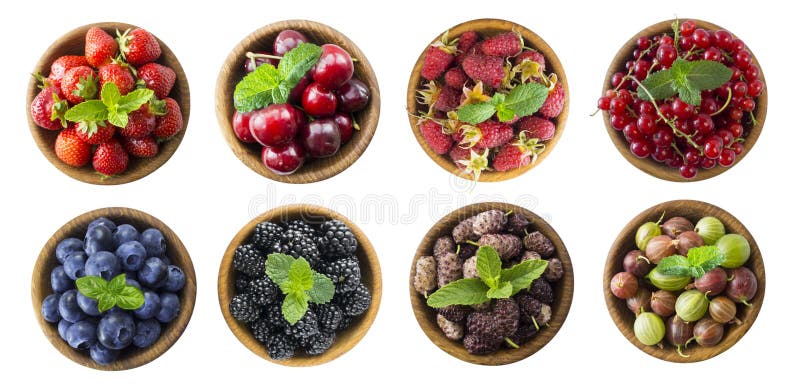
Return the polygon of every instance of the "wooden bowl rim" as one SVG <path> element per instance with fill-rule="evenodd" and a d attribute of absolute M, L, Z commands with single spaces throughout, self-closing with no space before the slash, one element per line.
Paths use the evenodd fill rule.
<path fill-rule="evenodd" d="M 547 147 L 538 157 L 527 166 L 505 172 L 485 171 L 480 175 L 479 182 L 496 182 L 512 179 L 527 172 L 542 162 L 556 146 L 562 135 L 567 122 L 570 100 L 569 87 L 565 70 L 555 52 L 544 39 L 531 30 L 524 26 L 504 19 L 484 18 L 465 21 L 450 28 L 446 31 L 461 33 L 471 30 L 483 34 L 487 31 L 517 31 L 521 33 L 527 45 L 530 45 L 545 56 L 548 70 L 558 75 L 558 79 L 562 84 L 565 94 L 565 100 L 563 110 L 556 118 L 552 119 L 556 124 L 555 136 L 546 142 Z M 466 174 L 444 155 L 436 154 L 428 145 L 422 136 L 416 123 L 417 119 L 413 116 L 417 111 L 416 93 L 422 79 L 420 73 L 425 53 L 424 49 L 419 56 L 410 74 L 406 95 L 407 114 L 414 137 L 425 152 L 433 161 L 443 169 L 456 176 L 469 180 L 474 179 L 470 174 Z M 427 44 L 425 48 L 438 41 L 444 31 Z"/>
<path fill-rule="evenodd" d="M 355 43 L 343 33 L 325 24 L 310 20 L 292 19 L 271 23 L 257 29 L 242 39 L 229 53 L 219 71 L 215 91 L 215 110 L 220 129 L 229 147 L 239 160 L 253 171 L 269 179 L 280 182 L 297 184 L 312 183 L 328 179 L 337 175 L 344 171 L 357 161 L 366 150 L 375 134 L 380 116 L 380 92 L 377 77 L 367 57 Z M 236 77 L 241 66 L 242 54 L 251 49 L 254 42 L 287 29 L 294 29 L 309 35 L 308 29 L 316 29 L 320 35 L 330 36 L 329 41 L 345 47 L 358 61 L 354 63 L 355 69 L 354 76 L 358 75 L 370 89 L 370 99 L 367 107 L 356 114 L 361 129 L 354 132 L 353 137 L 333 156 L 308 163 L 291 175 L 277 175 L 265 167 L 261 159 L 261 146 L 257 144 L 246 144 L 238 140 L 233 131 L 231 121 L 235 109 L 232 103 L 232 97 L 222 93 L 231 85 L 231 93 L 237 81 Z"/>
<path fill-rule="evenodd" d="M 666 361 L 678 363 L 690 363 L 703 361 L 721 354 L 737 343 L 749 330 L 755 322 L 761 309 L 765 295 L 766 279 L 762 254 L 754 238 L 747 228 L 732 214 L 713 204 L 695 200 L 672 200 L 655 205 L 643 211 L 636 216 L 622 229 L 609 250 L 603 273 L 603 290 L 607 308 L 612 319 L 619 330 L 634 346 L 653 357 Z M 666 342 L 663 350 L 655 346 L 646 346 L 639 342 L 633 334 L 633 323 L 624 320 L 632 320 L 633 315 L 627 308 L 625 302 L 612 296 L 608 283 L 616 272 L 622 271 L 622 260 L 626 252 L 635 248 L 632 239 L 637 229 L 644 221 L 657 221 L 661 213 L 666 211 L 665 219 L 678 215 L 674 210 L 682 210 L 717 217 L 725 225 L 726 233 L 739 233 L 747 239 L 751 247 L 751 256 L 746 264 L 758 278 L 758 290 L 751 304 L 745 311 L 746 317 L 742 317 L 742 309 L 737 305 L 737 317 L 744 321 L 742 325 L 726 325 L 725 335 L 718 345 L 711 347 L 704 347 L 694 344 L 685 352 L 689 357 L 682 357 Z M 742 226 L 742 230 L 732 231 L 734 225 Z M 622 246 L 625 241 L 628 245 Z M 708 214 L 705 210 L 712 211 Z"/>
<path fill-rule="evenodd" d="M 184 332 L 192 316 L 196 299 L 197 286 L 195 270 L 190 255 L 176 233 L 162 221 L 147 213 L 136 209 L 121 207 L 107 207 L 86 212 L 72 219 L 60 227 L 50 238 L 43 247 L 38 257 L 32 272 L 31 295 L 34 312 L 41 329 L 52 345 L 67 358 L 83 366 L 99 370 L 110 371 L 128 370 L 147 364 L 161 356 L 174 345 Z M 159 229 L 168 240 L 167 252 L 172 262 L 180 266 L 186 275 L 186 284 L 180 293 L 181 307 L 178 317 L 162 330 L 162 334 L 154 345 L 144 349 L 139 349 L 111 365 L 105 366 L 96 364 L 91 358 L 88 353 L 74 349 L 61 339 L 58 333 L 57 324 L 45 322 L 40 311 L 42 300 L 52 292 L 49 282 L 51 267 L 44 271 L 49 266 L 58 265 L 53 253 L 46 250 L 50 249 L 55 250 L 56 245 L 63 239 L 71 237 L 67 230 L 72 225 L 85 228 L 91 221 L 100 217 L 107 217 L 116 223 L 120 221 L 128 222 L 140 230 L 144 225 Z M 42 282 L 45 289 L 40 293 L 37 287 Z"/>
<path fill-rule="evenodd" d="M 146 159 L 130 157 L 132 163 L 137 165 L 133 168 L 129 165 L 128 169 L 120 175 L 109 177 L 103 177 L 92 169 L 90 162 L 82 167 L 72 167 L 60 161 L 53 149 L 53 143 L 49 138 L 55 138 L 59 131 L 53 131 L 41 128 L 33 122 L 29 109 L 32 101 L 39 91 L 38 82 L 32 77 L 28 84 L 26 107 L 26 114 L 31 133 L 37 146 L 50 163 L 60 171 L 74 179 L 86 183 L 97 185 L 116 185 L 128 183 L 144 178 L 159 168 L 168 161 L 177 150 L 187 131 L 191 108 L 190 101 L 190 88 L 186 75 L 180 62 L 172 50 L 159 38 L 153 34 L 161 46 L 162 54 L 156 62 L 162 64 L 170 66 L 176 73 L 176 82 L 169 96 L 176 100 L 180 104 L 183 120 L 183 127 L 179 133 L 171 139 L 160 144 L 158 153 L 155 157 Z M 33 73 L 39 72 L 45 75 L 49 73 L 51 56 L 65 55 L 74 53 L 55 54 L 56 50 L 61 50 L 66 43 L 66 39 L 74 36 L 83 36 L 90 27 L 98 27 L 108 32 L 112 29 L 134 29 L 140 27 L 122 22 L 98 22 L 84 25 L 73 29 L 61 36 L 48 47 L 37 62 Z M 179 90 L 186 92 L 179 95 Z"/>
<path fill-rule="evenodd" d="M 242 344 L 255 354 L 270 362 L 291 367 L 304 367 L 320 365 L 331 361 L 348 352 L 359 343 L 371 327 L 377 315 L 381 303 L 382 293 L 382 277 L 379 259 L 375 250 L 365 233 L 355 224 L 345 216 L 325 207 L 309 204 L 290 204 L 276 207 L 267 211 L 252 219 L 240 229 L 232 239 L 226 250 L 221 262 L 218 277 L 218 298 L 221 311 L 230 330 Z M 345 223 L 351 230 L 358 240 L 359 246 L 357 251 L 362 272 L 362 282 L 366 283 L 364 276 L 369 276 L 366 280 L 371 280 L 369 287 L 372 299 L 369 309 L 344 331 L 345 336 L 341 338 L 342 332 L 337 332 L 337 338 L 330 349 L 318 356 L 309 356 L 301 352 L 288 360 L 275 360 L 270 358 L 264 346 L 254 338 L 247 328 L 231 316 L 228 306 L 233 292 L 229 282 L 236 276 L 232 266 L 232 256 L 238 246 L 248 240 L 257 224 L 264 221 L 283 221 L 291 218 L 307 219 L 337 219 Z"/>
<path fill-rule="evenodd" d="M 570 256 L 564 243 L 559 235 L 547 221 L 528 209 L 513 204 L 501 202 L 482 202 L 464 206 L 449 213 L 440 219 L 428 230 L 418 246 L 411 264 L 409 279 L 409 291 L 411 307 L 420 328 L 435 346 L 448 354 L 465 362 L 481 365 L 506 365 L 526 359 L 543 348 L 556 336 L 569 314 L 574 294 L 574 271 Z M 427 307 L 421 296 L 414 288 L 415 263 L 419 257 L 431 254 L 431 249 L 439 231 L 448 232 L 455 226 L 444 223 L 452 219 L 459 221 L 490 209 L 496 209 L 524 214 L 538 230 L 545 234 L 552 241 L 556 248 L 555 256 L 562 262 L 565 274 L 554 289 L 557 305 L 552 305 L 554 314 L 548 327 L 543 327 L 534 339 L 525 343 L 518 349 L 504 348 L 494 353 L 486 355 L 470 355 L 460 342 L 447 339 L 436 324 L 434 311 Z"/>
<path fill-rule="evenodd" d="M 744 152 L 737 157 L 732 166 L 724 167 L 718 164 L 713 169 L 699 169 L 697 175 L 691 179 L 683 178 L 677 169 L 670 168 L 649 158 L 639 159 L 630 152 L 628 143 L 620 131 L 616 131 L 611 125 L 609 112 L 602 112 L 604 123 L 608 134 L 616 149 L 627 161 L 640 170 L 659 179 L 675 182 L 694 182 L 712 178 L 732 168 L 742 160 L 754 146 L 760 135 L 766 118 L 768 105 L 768 95 L 767 86 L 763 70 L 754 53 L 750 48 L 746 46 L 747 51 L 751 54 L 753 63 L 761 70 L 758 79 L 764 83 L 764 89 L 761 95 L 755 99 L 756 103 L 755 115 L 757 123 L 749 130 L 749 134 L 744 143 Z M 650 35 L 672 31 L 671 25 L 676 19 L 670 19 L 652 25 L 640 31 L 631 38 L 622 46 L 613 59 L 606 73 L 601 94 L 611 88 L 610 79 L 613 74 L 624 67 L 624 63 L 635 47 L 637 38 L 643 35 Z M 694 20 L 698 28 L 718 30 L 723 28 L 713 23 L 698 19 L 689 18 L 680 20 Z M 736 39 L 736 34 L 731 33 Z"/>

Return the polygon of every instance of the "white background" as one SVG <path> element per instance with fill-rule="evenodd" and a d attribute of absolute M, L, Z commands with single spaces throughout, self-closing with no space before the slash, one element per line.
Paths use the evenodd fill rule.
<path fill-rule="evenodd" d="M 3 256 L 0 388 L 126 389 L 211 386 L 232 389 L 367 389 L 393 385 L 420 389 L 516 387 L 542 389 L 567 386 L 733 388 L 769 384 L 791 384 L 797 329 L 795 228 L 798 216 L 794 183 L 797 173 L 797 51 L 792 44 L 795 13 L 766 2 L 669 1 L 652 4 L 606 0 L 592 3 L 506 1 L 502 2 L 426 1 L 373 2 L 369 9 L 350 1 L 255 2 L 208 2 L 187 7 L 177 2 L 141 0 L 130 6 L 107 2 L 23 1 L 4 5 L 0 27 L 3 39 L 2 148 L 2 234 Z M 712 21 L 736 33 L 756 53 L 767 79 L 770 105 L 765 128 L 756 146 L 739 165 L 717 178 L 691 184 L 669 183 L 640 172 L 621 157 L 610 142 L 599 116 L 591 118 L 607 67 L 619 47 L 639 29 L 676 15 Z M 575 269 L 575 294 L 571 311 L 561 331 L 544 349 L 524 361 L 501 367 L 482 367 L 462 362 L 437 349 L 418 328 L 409 304 L 407 280 L 411 258 L 422 235 L 440 217 L 456 207 L 485 199 L 515 202 L 549 218 L 569 249 Z M 360 46 L 377 72 L 383 104 L 377 134 L 363 156 L 348 171 L 321 183 L 302 185 L 276 184 L 250 171 L 231 153 L 218 128 L 213 97 L 218 70 L 231 48 L 251 31 L 275 21 L 295 18 L 317 20 L 342 31 Z M 218 307 L 216 281 L 221 256 L 234 234 L 257 213 L 292 200 L 321 203 L 348 215 L 368 234 L 382 261 L 384 294 L 377 320 L 362 342 L 343 357 L 317 368 L 293 369 L 265 362 L 243 347 L 227 328 Z M 112 373 L 92 370 L 70 362 L 50 345 L 36 323 L 29 296 L 32 267 L 41 248 L 58 226 L 83 212 L 105 206 L 127 206 L 149 212 L 172 227 L 191 253 L 199 282 L 195 313 L 183 337 L 161 358 L 136 370 Z M 191 86 L 192 110 L 187 135 L 172 159 L 156 172 L 134 183 L 111 187 L 92 186 L 74 180 L 57 171 L 37 150 L 27 126 L 25 100 L 28 76 L 43 51 L 58 37 L 77 26 L 100 21 L 121 21 L 145 27 L 166 42 L 181 60 Z M 426 43 L 452 25 L 480 17 L 506 18 L 531 28 L 553 47 L 567 71 L 570 87 L 570 115 L 562 141 L 545 161 L 526 175 L 501 183 L 485 183 L 467 192 L 424 154 L 411 133 L 405 113 L 405 93 L 409 72 Z M 602 294 L 602 271 L 608 249 L 621 228 L 640 211 L 662 201 L 681 198 L 700 199 L 717 205 L 736 215 L 753 233 L 763 253 L 768 282 L 766 301 L 754 326 L 738 344 L 714 359 L 697 364 L 671 364 L 642 353 L 619 333 L 607 313 Z M 376 198 L 383 203 L 378 209 L 361 207 Z"/>

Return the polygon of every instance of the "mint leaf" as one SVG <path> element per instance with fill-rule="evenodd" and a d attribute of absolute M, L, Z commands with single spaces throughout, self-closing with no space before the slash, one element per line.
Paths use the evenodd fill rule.
<path fill-rule="evenodd" d="M 86 276 L 76 279 L 76 287 L 80 293 L 89 298 L 97 300 L 99 297 L 108 292 L 108 281 L 98 276 Z"/>
<path fill-rule="evenodd" d="M 513 287 L 511 283 L 506 281 L 500 284 L 498 288 L 491 288 L 487 291 L 486 296 L 493 299 L 498 299 L 507 298 L 511 297 L 513 291 Z"/>
<path fill-rule="evenodd" d="M 107 285 L 108 292 L 114 295 L 120 295 L 123 289 L 126 285 L 126 276 L 123 272 L 113 278 Z"/>
<path fill-rule="evenodd" d="M 154 91 L 149 89 L 143 88 L 145 89 L 137 89 L 132 91 L 118 100 L 117 107 L 117 112 L 121 112 L 127 114 L 137 110 L 144 104 L 149 102 L 154 95 Z"/>
<path fill-rule="evenodd" d="M 688 77 L 692 69 L 692 64 L 689 62 L 681 58 L 677 58 L 670 69 L 670 72 L 673 80 L 672 85 L 673 89 L 678 92 L 680 99 L 686 103 L 693 105 L 700 105 L 700 92 L 692 87 L 689 82 Z"/>
<path fill-rule="evenodd" d="M 289 269 L 288 275 L 288 279 L 297 290 L 303 292 L 312 288 L 314 281 L 312 274 L 312 270 L 309 264 L 305 259 L 301 257 L 293 261 Z"/>
<path fill-rule="evenodd" d="M 715 89 L 721 86 L 731 78 L 732 72 L 728 67 L 719 62 L 704 60 L 700 60 L 690 62 L 690 69 L 686 76 L 687 84 L 696 90 L 700 91 L 711 90 Z"/>
<path fill-rule="evenodd" d="M 643 87 L 639 86 L 637 93 L 639 98 L 643 100 L 650 100 L 650 97 L 645 90 L 649 91 L 653 100 L 660 100 L 672 97 L 676 92 L 673 86 L 673 79 L 671 69 L 666 69 L 650 74 L 642 83 Z"/>
<path fill-rule="evenodd" d="M 120 293 L 116 297 L 116 305 L 122 309 L 129 310 L 134 310 L 140 308 L 144 303 L 144 296 L 141 290 L 133 286 L 126 285 L 122 289 Z"/>
<path fill-rule="evenodd" d="M 83 121 L 88 122 L 93 122 L 105 120 L 107 118 L 108 110 L 101 100 L 88 100 L 74 106 L 65 112 L 64 118 L 71 122 L 79 122 Z"/>
<path fill-rule="evenodd" d="M 237 111 L 242 112 L 250 112 L 267 106 L 273 102 L 273 94 L 272 90 L 278 87 L 282 79 L 278 70 L 270 64 L 263 64 L 254 71 L 244 77 L 236 86 L 234 93 L 234 105 Z"/>
<path fill-rule="evenodd" d="M 265 271 L 268 277 L 275 283 L 280 286 L 288 279 L 289 270 L 294 260 L 294 258 L 288 255 L 277 253 L 272 253 L 267 258 Z M 286 294 L 289 293 L 285 291 L 282 293 Z"/>
<path fill-rule="evenodd" d="M 476 267 L 478 275 L 483 282 L 490 288 L 498 288 L 499 279 L 502 267 L 502 262 L 496 250 L 489 246 L 481 246 L 476 253 L 477 260 Z"/>
<path fill-rule="evenodd" d="M 542 260 L 526 260 L 508 269 L 503 269 L 501 272 L 500 282 L 508 282 L 513 286 L 512 295 L 524 289 L 527 289 L 535 279 L 539 278 L 546 269 L 548 265 L 548 261 Z"/>
<path fill-rule="evenodd" d="M 712 269 L 721 265 L 725 259 L 724 253 L 715 246 L 703 246 L 690 249 L 687 254 L 688 263 L 702 271 L 701 276 Z"/>
<path fill-rule="evenodd" d="M 487 120 L 493 116 L 496 111 L 495 105 L 488 102 L 482 102 L 484 103 L 471 104 L 460 107 L 457 111 L 457 116 L 460 121 L 476 125 Z"/>
<path fill-rule="evenodd" d="M 503 103 L 504 107 L 520 117 L 528 116 L 538 111 L 548 96 L 548 90 L 544 85 L 537 83 L 527 83 L 518 85 L 511 90 Z M 510 119 L 505 120 L 499 117 L 500 112 L 498 110 L 498 118 L 502 121 L 507 121 L 513 119 L 513 114 Z"/>
<path fill-rule="evenodd" d="M 282 304 L 282 314 L 284 318 L 289 324 L 293 325 L 303 317 L 308 308 L 308 304 L 306 295 L 302 293 L 292 293 L 287 295 Z"/>
<path fill-rule="evenodd" d="M 688 85 L 684 86 L 680 86 L 677 88 L 678 94 L 680 99 L 685 102 L 692 105 L 697 106 L 701 104 L 701 95 L 700 91 Z"/>
<path fill-rule="evenodd" d="M 440 308 L 452 305 L 469 305 L 480 304 L 490 300 L 486 295 L 489 287 L 479 279 L 471 278 L 467 279 L 461 279 L 450 283 L 440 288 L 428 297 L 427 301 L 427 305 L 433 308 Z"/>
<path fill-rule="evenodd" d="M 663 258 L 656 267 L 661 274 L 675 276 L 687 276 L 691 275 L 691 265 L 687 258 L 680 255 L 674 255 Z"/>
<path fill-rule="evenodd" d="M 104 293 L 97 298 L 98 304 L 98 309 L 101 313 L 113 308 L 116 303 L 116 298 L 112 294 L 108 293 Z"/>
<path fill-rule="evenodd" d="M 313 282 L 312 288 L 308 291 L 309 301 L 319 304 L 327 303 L 333 298 L 335 289 L 334 285 L 330 278 L 320 273 L 312 272 Z"/>
<path fill-rule="evenodd" d="M 513 120 L 515 118 L 515 114 L 513 110 L 510 109 L 503 104 L 501 104 L 501 105 L 497 107 L 497 117 L 499 121 L 506 122 Z"/>
<path fill-rule="evenodd" d="M 102 85 L 101 96 L 101 100 L 106 107 L 111 107 L 116 105 L 119 101 L 121 97 L 121 94 L 118 87 L 115 83 L 106 83 Z"/>
<path fill-rule="evenodd" d="M 123 112 L 117 111 L 113 109 L 108 112 L 108 121 L 112 124 L 118 127 L 123 128 L 127 127 L 128 121 L 128 114 Z"/>
<path fill-rule="evenodd" d="M 322 54 L 322 50 L 319 46 L 309 43 L 301 43 L 300 45 L 285 54 L 279 63 L 278 68 L 279 75 L 281 79 L 277 89 L 271 93 L 275 103 L 285 103 L 288 99 L 290 92 L 317 62 Z"/>

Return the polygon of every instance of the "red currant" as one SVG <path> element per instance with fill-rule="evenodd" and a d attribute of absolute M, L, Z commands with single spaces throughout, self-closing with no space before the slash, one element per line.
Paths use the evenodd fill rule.
<path fill-rule="evenodd" d="M 634 140 L 630 145 L 630 149 L 633 154 L 637 157 L 641 158 L 645 158 L 649 156 L 653 150 L 652 146 L 648 143 L 644 141 Z"/>
<path fill-rule="evenodd" d="M 716 131 L 716 135 L 720 137 L 722 139 L 724 147 L 728 147 L 733 143 L 734 139 L 733 133 L 728 130 L 721 130 L 717 132 Z"/>
<path fill-rule="evenodd" d="M 617 115 L 612 115 L 610 116 L 610 120 L 612 127 L 616 130 L 621 131 L 630 121 L 628 117 L 624 114 L 621 114 Z"/>
<path fill-rule="evenodd" d="M 658 147 L 669 147 L 672 143 L 674 137 L 671 129 L 667 128 L 660 128 L 653 134 L 652 138 L 654 143 Z"/>
<path fill-rule="evenodd" d="M 697 174 L 697 167 L 695 166 L 685 165 L 681 165 L 679 169 L 681 176 L 687 179 L 689 179 L 694 178 Z"/>
<path fill-rule="evenodd" d="M 719 157 L 724 146 L 722 138 L 715 135 L 710 137 L 706 140 L 703 148 L 704 154 L 707 158 L 714 159 Z"/>
<path fill-rule="evenodd" d="M 720 50 L 715 47 L 709 47 L 703 54 L 703 59 L 705 60 L 719 62 L 722 58 L 722 54 Z"/>
<path fill-rule="evenodd" d="M 749 99 L 744 99 L 740 104 L 739 106 L 742 111 L 747 112 L 752 112 L 755 108 L 755 102 L 753 99 L 747 98 Z"/>
<path fill-rule="evenodd" d="M 728 131 L 732 134 L 734 138 L 740 138 L 743 134 L 744 129 L 742 125 L 739 123 L 733 123 L 728 126 Z"/>
<path fill-rule="evenodd" d="M 743 41 L 739 39 L 734 39 L 729 50 L 729 52 L 733 53 L 745 50 L 746 47 Z"/>
<path fill-rule="evenodd" d="M 751 82 L 757 80 L 758 77 L 760 73 L 760 71 L 759 67 L 754 64 L 752 64 L 746 69 L 744 74 L 746 79 Z"/>
<path fill-rule="evenodd" d="M 599 97 L 597 105 L 598 109 L 605 111 L 609 111 L 610 107 L 611 98 L 609 98 L 605 96 L 604 96 L 600 98 Z"/>
<path fill-rule="evenodd" d="M 692 41 L 694 45 L 698 47 L 703 49 L 707 49 L 711 44 L 709 33 L 703 29 L 696 29 L 692 34 Z"/>
<path fill-rule="evenodd" d="M 687 20 L 683 22 L 682 22 L 679 28 L 680 32 L 680 35 L 685 37 L 690 36 L 693 34 L 696 28 L 696 22 L 692 20 Z"/>
<path fill-rule="evenodd" d="M 623 115 L 626 111 L 627 105 L 622 97 L 615 97 L 610 100 L 610 104 L 609 109 L 610 113 L 616 115 Z"/>
<path fill-rule="evenodd" d="M 617 72 L 612 75 L 611 79 L 611 86 L 614 88 L 621 88 L 621 86 L 624 80 L 625 76 L 625 74 L 621 72 Z"/>
<path fill-rule="evenodd" d="M 717 103 L 716 99 L 708 97 L 707 98 L 703 98 L 701 103 L 700 110 L 703 113 L 708 114 L 712 114 L 718 111 L 719 107 Z"/>
<path fill-rule="evenodd" d="M 652 135 L 655 131 L 656 126 L 654 117 L 650 115 L 645 114 L 645 115 L 640 116 L 637 120 L 636 124 L 640 132 L 645 135 Z"/>
<path fill-rule="evenodd" d="M 697 166 L 700 162 L 701 160 L 701 156 L 697 150 L 692 149 L 692 150 L 687 151 L 685 154 L 685 161 L 687 165 Z"/>
<path fill-rule="evenodd" d="M 748 88 L 748 84 L 742 81 L 738 81 L 732 85 L 732 93 L 734 97 L 742 97 L 747 94 Z"/>
<path fill-rule="evenodd" d="M 745 50 L 740 50 L 735 53 L 733 57 L 734 59 L 734 63 L 738 68 L 743 69 L 749 69 L 751 61 L 751 57 L 750 53 Z"/>
<path fill-rule="evenodd" d="M 707 114 L 698 114 L 692 118 L 692 128 L 697 132 L 704 135 L 709 133 L 714 130 L 714 122 L 712 118 Z"/>
<path fill-rule="evenodd" d="M 742 110 L 737 108 L 734 108 L 729 110 L 729 118 L 734 121 L 739 121 L 741 120 L 743 116 L 743 112 Z"/>
<path fill-rule="evenodd" d="M 672 104 L 672 111 L 678 119 L 688 119 L 694 112 L 694 107 L 684 102 L 677 97 Z"/>
<path fill-rule="evenodd" d="M 705 169 L 710 169 L 715 167 L 716 165 L 716 160 L 714 159 L 707 158 L 703 158 L 700 163 L 700 167 L 704 168 Z"/>
<path fill-rule="evenodd" d="M 637 104 L 638 108 L 638 112 L 641 114 L 655 115 L 656 114 L 656 110 L 652 103 L 648 101 L 642 101 Z"/>
<path fill-rule="evenodd" d="M 756 97 L 760 96 L 763 90 L 764 84 L 759 80 L 753 80 L 748 83 L 747 91 L 747 95 L 751 97 Z"/>
<path fill-rule="evenodd" d="M 687 36 L 682 36 L 679 40 L 679 46 L 681 50 L 686 51 L 690 50 L 693 46 L 693 43 L 691 38 Z"/>
<path fill-rule="evenodd" d="M 732 166 L 735 162 L 736 154 L 732 149 L 724 149 L 721 153 L 720 157 L 719 157 L 718 161 L 721 166 L 728 167 Z"/>
<path fill-rule="evenodd" d="M 674 41 L 672 36 L 668 35 L 662 35 L 658 41 L 659 45 L 667 45 L 672 46 L 674 45 Z"/>
<path fill-rule="evenodd" d="M 649 37 L 645 36 L 640 36 L 637 40 L 637 46 L 640 50 L 644 50 L 648 48 L 650 44 L 650 40 Z"/>
<path fill-rule="evenodd" d="M 622 131 L 624 136 L 628 142 L 641 141 L 644 137 L 637 127 L 635 122 L 630 122 L 624 126 Z"/>
<path fill-rule="evenodd" d="M 661 44 L 657 50 L 656 54 L 656 58 L 660 64 L 668 67 L 671 66 L 677 57 L 677 51 L 672 44 L 667 45 Z"/>
<path fill-rule="evenodd" d="M 744 147 L 742 143 L 738 142 L 731 144 L 731 149 L 733 150 L 736 155 L 740 155 L 743 153 L 744 149 Z"/>
<path fill-rule="evenodd" d="M 716 30 L 712 36 L 712 40 L 714 44 L 718 47 L 723 50 L 730 50 L 733 43 L 733 38 L 729 31 L 723 30 Z"/>

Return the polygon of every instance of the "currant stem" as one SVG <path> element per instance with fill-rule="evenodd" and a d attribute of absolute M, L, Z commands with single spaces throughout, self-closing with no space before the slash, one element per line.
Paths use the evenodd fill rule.
<path fill-rule="evenodd" d="M 633 81 L 636 84 L 647 94 L 649 100 L 655 108 L 656 112 L 663 121 L 672 129 L 674 134 L 684 138 L 688 143 L 698 150 L 702 150 L 699 145 L 686 134 L 678 129 L 677 128 L 672 121 L 669 120 L 661 111 L 656 101 L 648 89 L 640 82 L 636 78 L 632 77 L 626 77 Z"/>
<path fill-rule="evenodd" d="M 730 102 L 732 98 L 732 90 L 729 86 L 727 89 L 728 91 L 728 95 L 725 104 L 718 110 L 710 115 L 712 117 L 717 115 L 721 113 L 726 109 Z"/>

